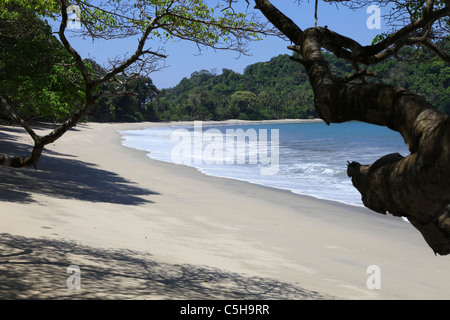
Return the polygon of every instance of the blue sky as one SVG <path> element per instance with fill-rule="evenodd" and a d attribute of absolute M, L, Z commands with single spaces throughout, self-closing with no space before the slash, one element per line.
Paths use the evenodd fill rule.
<path fill-rule="evenodd" d="M 166 68 L 149 75 L 153 80 L 158 89 L 168 88 L 177 85 L 182 78 L 189 77 L 194 71 L 207 70 L 216 70 L 219 74 L 223 68 L 231 69 L 237 72 L 242 73 L 246 66 L 254 63 L 267 61 L 280 54 L 290 54 L 291 52 L 286 48 L 290 43 L 275 37 L 270 37 L 260 41 L 249 43 L 249 56 L 244 56 L 232 51 L 215 51 L 206 48 L 199 56 L 198 47 L 193 43 L 185 41 L 168 44 L 164 47 L 168 56 L 166 60 Z M 337 9 L 335 5 L 319 1 L 318 16 L 318 26 L 327 25 L 329 29 L 354 39 L 363 44 L 369 44 L 375 36 L 383 31 L 384 26 L 381 22 L 381 29 L 369 29 L 366 24 L 367 19 L 372 15 L 365 11 L 369 5 L 357 11 L 352 11 L 342 6 Z M 118 55 L 122 55 L 135 50 L 137 43 L 136 39 L 97 41 L 93 43 L 90 39 L 77 38 L 71 38 L 72 45 L 84 58 L 91 57 L 101 64 L 107 63 L 108 58 L 113 58 Z M 314 0 L 304 0 L 300 6 L 293 0 L 273 0 L 272 3 L 304 29 L 314 25 Z M 380 12 L 383 14 L 383 7 Z"/>

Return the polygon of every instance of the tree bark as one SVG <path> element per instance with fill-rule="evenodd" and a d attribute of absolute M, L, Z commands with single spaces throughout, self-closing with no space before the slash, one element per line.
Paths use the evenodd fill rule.
<path fill-rule="evenodd" d="M 415 228 L 419 230 L 428 244 L 436 254 L 446 255 L 450 252 L 450 121 L 447 115 L 438 111 L 422 97 L 403 88 L 377 83 L 348 83 L 332 75 L 324 58 L 321 53 L 322 48 L 332 49 L 335 54 L 353 56 L 353 61 L 364 58 L 367 62 L 375 55 L 381 56 L 378 51 L 366 49 L 370 56 L 361 54 L 360 46 L 350 39 L 339 35 L 324 28 L 311 28 L 303 31 L 279 11 L 267 0 L 256 0 L 256 5 L 271 22 L 295 44 L 294 48 L 301 56 L 314 92 L 316 110 L 320 118 L 329 124 L 356 120 L 387 127 L 400 133 L 409 149 L 410 155 L 403 157 L 397 153 L 385 156 L 370 165 L 362 165 L 356 162 L 349 163 L 347 172 L 354 186 L 361 194 L 364 205 L 375 212 L 406 217 Z M 345 49 L 350 47 L 355 51 L 351 52 Z"/>

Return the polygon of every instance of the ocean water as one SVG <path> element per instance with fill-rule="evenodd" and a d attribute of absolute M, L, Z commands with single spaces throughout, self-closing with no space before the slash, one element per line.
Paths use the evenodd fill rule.
<path fill-rule="evenodd" d="M 362 206 L 360 194 L 352 185 L 347 173 L 347 161 L 356 161 L 362 164 L 371 164 L 383 155 L 396 152 L 406 156 L 409 152 L 400 134 L 384 127 L 358 122 L 351 122 L 327 125 L 322 122 L 300 123 L 257 123 L 214 125 L 208 125 L 196 121 L 193 126 L 171 126 L 153 127 L 140 130 L 122 131 L 123 145 L 129 147 L 146 151 L 148 155 L 152 159 L 191 166 L 208 175 L 234 179 L 286 190 L 299 194 L 311 196 L 321 199 L 332 200 L 352 205 Z"/>

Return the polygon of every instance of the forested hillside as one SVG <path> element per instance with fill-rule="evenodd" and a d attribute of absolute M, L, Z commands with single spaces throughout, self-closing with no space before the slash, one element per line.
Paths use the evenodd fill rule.
<path fill-rule="evenodd" d="M 262 62 L 250 65 L 240 74 L 226 68 L 219 73 L 207 70 L 201 70 L 193 73 L 189 78 L 185 78 L 174 88 L 157 90 L 149 78 L 136 79 L 135 85 L 129 87 L 137 96 L 103 99 L 93 113 L 92 121 L 137 121 L 146 120 L 153 121 L 206 120 L 242 119 L 248 120 L 295 118 L 315 118 L 316 114 L 313 105 L 313 97 L 312 90 L 302 65 L 291 60 L 288 55 L 280 55 L 267 62 Z M 399 53 L 398 59 L 390 59 L 370 69 L 377 74 L 376 80 L 404 87 L 425 97 L 441 111 L 450 113 L 450 65 L 433 59 L 424 51 L 416 52 L 408 48 L 403 48 Z M 327 58 L 333 71 L 344 76 L 352 72 L 351 65 L 328 54 Z M 411 63 L 410 59 L 418 59 L 422 61 Z"/>

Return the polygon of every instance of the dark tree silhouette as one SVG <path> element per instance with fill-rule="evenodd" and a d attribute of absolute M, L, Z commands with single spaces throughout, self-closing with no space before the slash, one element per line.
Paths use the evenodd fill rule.
<path fill-rule="evenodd" d="M 293 44 L 290 48 L 300 55 L 297 60 L 304 65 L 314 92 L 314 102 L 317 113 L 327 124 L 356 120 L 387 127 L 400 133 L 409 149 L 410 155 L 403 157 L 398 154 L 387 155 L 370 165 L 364 165 L 354 162 L 348 163 L 348 174 L 353 184 L 361 194 L 364 205 L 374 211 L 384 214 L 389 213 L 407 218 L 415 228 L 421 232 L 429 246 L 437 253 L 443 255 L 450 253 L 450 121 L 447 115 L 439 111 L 422 97 L 403 88 L 379 83 L 368 82 L 363 78 L 371 74 L 365 69 L 359 69 L 359 65 L 373 65 L 394 56 L 399 49 L 406 45 L 425 46 L 446 62 L 450 62 L 450 55 L 434 43 L 438 40 L 448 41 L 450 9 L 450 1 L 382 1 L 393 6 L 390 16 L 391 21 L 403 23 L 401 27 L 389 34 L 381 36 L 371 45 L 363 46 L 356 41 L 324 27 L 314 27 L 303 30 L 268 0 L 255 0 L 256 8 L 260 10 L 272 24 L 282 32 Z M 344 78 L 338 78 L 332 74 L 322 53 L 324 49 L 352 63 L 355 68 L 355 73 Z M 345 1 L 346 5 L 352 6 L 365 5 L 362 1 Z"/>

